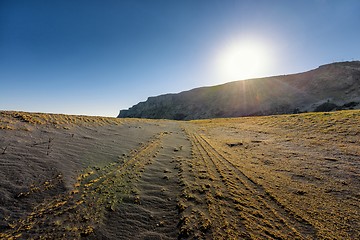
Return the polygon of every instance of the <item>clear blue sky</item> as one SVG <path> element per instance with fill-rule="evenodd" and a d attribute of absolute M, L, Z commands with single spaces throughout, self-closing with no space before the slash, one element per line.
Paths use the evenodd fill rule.
<path fill-rule="evenodd" d="M 266 52 L 269 59 L 255 77 L 286 74 L 306 71 L 327 63 L 360 59 L 360 0 L 305 0 L 297 1 L 274 0 L 270 1 L 236 0 L 128 0 L 0 0 L 0 109 L 75 114 L 117 116 L 120 109 L 128 108 L 150 96 L 183 91 L 196 87 L 213 85 L 241 79 L 241 75 L 219 74 L 218 65 L 230 62 L 223 54 L 227 46 L 244 40 L 261 42 L 261 51 Z"/>

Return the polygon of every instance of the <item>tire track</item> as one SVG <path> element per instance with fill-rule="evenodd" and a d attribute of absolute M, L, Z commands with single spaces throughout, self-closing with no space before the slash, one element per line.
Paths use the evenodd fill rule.
<path fill-rule="evenodd" d="M 191 153 L 192 157 L 187 159 L 178 159 L 176 168 L 179 169 L 179 184 L 182 188 L 182 193 L 178 201 L 177 206 L 180 216 L 180 220 L 178 224 L 179 232 L 178 239 L 206 239 L 206 236 L 211 235 L 215 230 L 211 228 L 213 216 L 218 216 L 217 211 L 212 211 L 215 207 L 213 198 L 210 198 L 207 191 L 211 191 L 210 189 L 206 189 L 211 185 L 203 185 L 206 179 L 210 179 L 207 174 L 207 170 L 202 170 L 204 166 L 201 160 L 199 162 L 193 147 Z M 205 188 L 200 189 L 200 186 L 205 186 Z M 190 145 L 192 143 L 187 139 Z M 197 168 L 193 166 L 197 164 Z"/>
<path fill-rule="evenodd" d="M 229 200 L 235 204 L 234 208 L 238 209 L 238 215 L 240 215 L 250 234 L 252 238 L 259 238 L 257 237 L 268 238 L 270 237 L 275 238 L 283 238 L 282 234 L 277 231 L 274 231 L 275 227 L 273 221 L 269 221 L 269 214 L 264 214 L 264 208 L 262 203 L 256 201 L 256 197 L 258 193 L 252 192 L 242 181 L 240 184 L 236 184 L 236 179 L 232 179 L 231 169 L 225 167 L 221 161 L 217 157 L 214 153 L 210 151 L 199 136 L 195 136 L 197 144 L 201 145 L 204 150 L 208 155 L 208 157 L 217 170 L 221 176 L 222 180 L 225 184 L 226 192 L 230 194 Z M 278 228 L 284 229 L 283 227 L 275 226 Z M 291 231 L 286 234 L 291 235 Z M 253 200 L 255 195 L 255 201 Z"/>
<path fill-rule="evenodd" d="M 187 140 L 185 135 L 181 133 L 177 125 L 169 126 L 169 133 L 163 140 L 159 152 L 150 164 L 145 166 L 141 171 L 141 177 L 134 185 L 136 202 L 126 200 L 117 208 L 116 212 L 107 215 L 105 223 L 106 227 L 101 229 L 95 239 L 103 238 L 112 239 L 176 239 L 178 236 L 178 226 L 179 218 L 176 206 L 176 197 L 181 195 L 181 188 L 179 183 L 177 163 L 181 159 L 190 157 L 191 149 L 190 144 Z"/>
<path fill-rule="evenodd" d="M 250 238 L 250 235 L 245 233 L 246 227 L 236 219 L 238 214 L 234 205 L 231 201 L 227 201 L 228 196 L 226 196 L 227 192 L 220 191 L 227 188 L 226 184 L 227 183 L 221 180 L 223 177 L 220 172 L 216 165 L 211 161 L 211 157 L 203 146 L 199 144 L 194 134 L 190 134 L 191 140 L 194 144 L 195 155 L 201 159 L 211 180 L 215 183 L 211 185 L 211 189 L 207 195 L 207 201 L 215 200 L 215 206 L 209 210 L 212 217 L 212 221 L 214 226 L 219 226 L 211 233 L 215 239 L 235 239 L 241 235 L 242 238 Z"/>
<path fill-rule="evenodd" d="M 275 199 L 261 186 L 257 184 L 248 177 L 226 157 L 213 146 L 208 139 L 201 135 L 194 134 L 195 145 L 200 145 L 207 154 L 209 159 L 213 162 L 221 176 L 232 199 L 236 204 L 236 208 L 240 211 L 243 218 L 251 232 L 258 232 L 260 231 L 273 238 L 281 238 L 284 233 L 287 237 L 292 236 L 299 238 L 314 238 L 316 233 L 315 228 L 304 219 L 287 209 Z"/>
<path fill-rule="evenodd" d="M 0 238 L 13 239 L 34 238 L 39 237 L 49 239 L 78 239 L 86 236 L 90 236 L 104 217 L 105 212 L 115 211 L 115 206 L 121 203 L 122 199 L 130 194 L 133 182 L 139 177 L 141 169 L 143 169 L 145 165 L 150 163 L 153 157 L 157 156 L 163 136 L 167 133 L 160 133 L 151 140 L 136 150 L 131 151 L 129 160 L 114 162 L 103 168 L 91 168 L 79 175 L 72 191 L 61 194 L 51 199 L 45 199 L 43 203 L 35 207 L 29 215 L 15 222 L 8 223 L 10 229 L 4 232 L 0 233 Z M 22 195 L 28 197 L 37 192 L 30 192 Z"/>
<path fill-rule="evenodd" d="M 282 238 L 282 236 L 270 230 L 263 230 L 267 227 L 274 228 L 266 221 L 265 221 L 260 210 L 251 200 L 246 194 L 246 192 L 239 192 L 239 189 L 244 189 L 244 186 L 232 186 L 229 178 L 226 174 L 227 169 L 225 170 L 223 166 L 215 159 L 215 155 L 206 147 L 196 134 L 192 134 L 192 140 L 197 149 L 199 150 L 209 169 L 213 169 L 219 177 L 221 195 L 225 203 L 219 205 L 226 205 L 230 214 L 227 214 L 223 217 L 230 219 L 235 223 L 229 228 L 233 230 L 233 238 L 238 237 L 243 232 L 247 233 L 246 237 L 251 239 L 262 238 L 267 238 L 271 237 L 276 238 Z"/>

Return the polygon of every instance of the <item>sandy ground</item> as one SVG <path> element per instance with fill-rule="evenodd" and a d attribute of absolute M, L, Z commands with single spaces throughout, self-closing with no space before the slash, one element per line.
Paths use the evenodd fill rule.
<path fill-rule="evenodd" d="M 360 239 L 360 111 L 343 111 L 343 112 L 193 121 L 189 122 L 157 120 L 120 119 L 6 112 L 0 112 L 0 239 L 225 239 Z"/>

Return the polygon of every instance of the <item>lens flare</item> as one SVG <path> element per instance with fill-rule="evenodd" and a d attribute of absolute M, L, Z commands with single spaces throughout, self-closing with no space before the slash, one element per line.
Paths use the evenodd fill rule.
<path fill-rule="evenodd" d="M 251 39 L 251 40 L 234 41 L 229 44 L 229 43 L 221 50 L 219 55 L 217 59 L 217 66 L 219 77 L 225 81 L 239 80 L 259 77 L 263 77 L 271 71 L 272 61 L 271 57 L 270 48 L 264 43 L 260 41 Z"/>

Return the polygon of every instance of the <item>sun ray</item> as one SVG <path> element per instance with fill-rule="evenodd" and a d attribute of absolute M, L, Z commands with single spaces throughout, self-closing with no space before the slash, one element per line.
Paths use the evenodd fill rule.
<path fill-rule="evenodd" d="M 228 81 L 248 79 L 253 78 L 262 77 L 269 73 L 271 69 L 273 61 L 271 54 L 271 48 L 262 41 L 251 39 L 247 40 L 235 41 L 228 43 L 220 52 L 217 58 L 217 67 L 219 75 L 224 81 Z"/>

